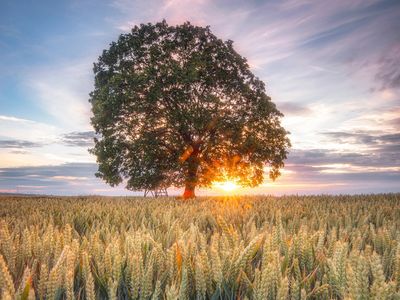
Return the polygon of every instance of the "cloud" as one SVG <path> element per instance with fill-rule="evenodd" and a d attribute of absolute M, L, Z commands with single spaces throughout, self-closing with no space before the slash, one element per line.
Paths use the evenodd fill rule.
<path fill-rule="evenodd" d="M 90 116 L 89 93 L 92 87 L 93 80 L 92 71 L 92 62 L 93 58 L 83 58 L 75 62 L 61 63 L 34 68 L 26 77 L 25 83 L 27 87 L 32 95 L 32 100 L 36 101 L 44 111 L 53 116 L 56 124 L 65 129 L 90 128 L 89 122 Z"/>
<path fill-rule="evenodd" d="M 24 155 L 29 153 L 29 152 L 25 150 L 13 150 L 9 152 L 13 154 Z"/>
<path fill-rule="evenodd" d="M 394 88 L 400 88 L 400 41 L 399 43 L 382 56 L 377 63 L 378 67 L 377 68 L 377 73 L 375 77 L 377 80 L 381 82 L 381 89 Z"/>
<path fill-rule="evenodd" d="M 308 107 L 299 103 L 291 102 L 278 102 L 277 105 L 278 109 L 282 111 L 285 115 L 302 115 L 300 116 L 308 115 L 312 114 L 312 110 Z"/>
<path fill-rule="evenodd" d="M 68 164 L 57 165 L 39 166 L 29 167 L 7 168 L 0 168 L 2 177 L 15 178 L 25 177 L 32 178 L 50 178 L 56 176 L 71 176 L 86 177 L 87 174 L 94 174 L 96 171 L 96 164 L 90 163 L 66 163 Z"/>
<path fill-rule="evenodd" d="M 266 181 L 264 185 L 264 191 L 278 192 L 287 194 L 294 193 L 304 193 L 308 194 L 323 193 L 332 193 L 337 194 L 344 193 L 399 192 L 400 188 L 397 183 L 400 182 L 400 161 L 398 153 L 392 157 L 374 152 L 361 153 L 359 152 L 344 152 L 327 149 L 295 149 L 290 152 L 281 177 L 275 182 Z M 257 190 L 262 191 L 259 187 Z"/>
<path fill-rule="evenodd" d="M 367 145 L 375 145 L 385 143 L 393 143 L 400 144 L 400 133 L 388 134 L 380 132 L 376 133 L 369 131 L 362 132 L 327 132 L 322 134 L 334 138 L 341 143 L 355 143 Z"/>
<path fill-rule="evenodd" d="M 391 125 L 392 125 L 396 128 L 400 129 L 400 116 L 399 118 L 389 119 L 387 122 Z"/>
<path fill-rule="evenodd" d="M 26 119 L 10 116 L 0 115 L 0 136 L 2 139 L 11 140 L 27 141 L 27 137 L 29 140 L 29 142 L 41 144 L 45 144 L 55 140 L 57 135 L 61 133 L 61 129 L 49 124 L 44 123 Z"/>
<path fill-rule="evenodd" d="M 93 131 L 86 131 L 84 132 L 71 132 L 63 135 L 62 137 L 62 141 L 65 145 L 69 146 L 78 147 L 88 147 L 93 146 L 94 142 L 93 140 L 95 136 L 95 132 Z"/>
<path fill-rule="evenodd" d="M 0 116 L 0 167 L 12 167 L 33 166 L 74 162 L 95 162 L 94 157 L 89 154 L 87 150 L 93 143 L 93 132 L 89 131 L 72 131 L 68 132 L 66 129 L 31 120 L 24 119 L 11 116 Z"/>
<path fill-rule="evenodd" d="M 400 164 L 400 133 L 388 133 L 365 131 L 360 132 L 327 132 L 323 134 L 333 139 L 336 143 L 358 145 L 364 148 L 364 153 L 368 153 L 371 159 L 384 162 L 391 162 L 394 164 Z"/>
<path fill-rule="evenodd" d="M 26 148 L 41 147 L 42 145 L 41 143 L 31 142 L 32 141 L 18 140 L 0 140 L 0 148 L 13 148 L 11 149 L 20 148 Z"/>
<path fill-rule="evenodd" d="M 310 193 L 314 188 L 333 193 L 344 193 L 393 192 L 400 191 L 398 184 L 400 181 L 400 154 L 398 147 L 399 135 L 395 134 L 383 134 L 380 132 L 331 132 L 323 134 L 327 137 L 334 140 L 338 144 L 345 143 L 353 146 L 354 151 L 346 151 L 338 149 L 291 149 L 285 168 L 291 172 L 283 175 L 279 183 L 288 186 L 292 184 L 299 184 L 296 188 Z M 318 188 L 318 184 L 325 184 L 328 183 L 340 184 L 334 187 Z M 361 149 L 359 145 L 364 146 Z M 292 190 L 296 189 L 292 186 Z"/>
<path fill-rule="evenodd" d="M 305 165 L 314 167 L 322 165 L 345 164 L 353 166 L 372 167 L 378 168 L 379 167 L 385 168 L 386 167 L 400 167 L 400 157 L 399 152 L 392 152 L 388 153 L 386 147 L 375 149 L 370 151 L 362 152 L 341 152 L 329 149 L 322 149 L 292 150 L 289 155 L 287 164 L 298 165 Z"/>
<path fill-rule="evenodd" d="M 53 194 L 63 195 L 96 194 L 96 190 L 102 189 L 104 194 L 135 195 L 135 193 L 126 190 L 122 187 L 112 188 L 107 185 L 99 179 L 94 176 L 97 169 L 97 165 L 92 163 L 68 163 L 60 165 L 40 166 L 10 168 L 0 168 L 0 190 L 23 193 L 30 193 Z"/>
<path fill-rule="evenodd" d="M 342 150 L 341 147 L 322 149 L 292 149 L 287 160 L 286 168 L 294 172 L 295 176 L 289 178 L 294 182 L 298 181 L 297 175 L 302 182 L 321 182 L 340 182 L 345 183 L 348 187 L 343 186 L 340 190 L 344 192 L 353 190 L 348 188 L 350 186 L 358 186 L 360 191 L 364 188 L 386 191 L 398 191 L 399 189 L 395 183 L 400 181 L 400 134 L 396 133 L 389 133 L 378 130 L 365 130 L 361 131 L 346 131 L 324 132 L 322 134 L 327 140 L 321 145 L 348 145 L 347 149 L 352 150 Z"/>
<path fill-rule="evenodd" d="M 78 180 L 86 180 L 90 179 L 88 177 L 80 176 L 81 177 L 77 176 L 68 176 L 59 175 L 55 176 L 51 177 L 51 178 L 59 180 L 75 181 Z"/>
<path fill-rule="evenodd" d="M 0 121 L 10 121 L 14 122 L 31 123 L 36 123 L 33 121 L 21 118 L 19 118 L 11 116 L 0 115 Z"/>

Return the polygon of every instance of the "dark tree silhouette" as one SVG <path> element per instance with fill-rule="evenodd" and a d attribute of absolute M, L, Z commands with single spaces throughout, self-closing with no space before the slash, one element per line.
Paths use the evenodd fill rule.
<path fill-rule="evenodd" d="M 97 175 L 113 186 L 125 181 L 128 189 L 137 190 L 174 186 L 185 187 L 184 198 L 194 197 L 195 186 L 209 186 L 212 182 L 234 177 L 242 186 L 257 186 L 264 180 L 264 167 L 269 166 L 269 177 L 274 180 L 280 174 L 279 170 L 283 165 L 290 145 L 287 133 L 280 123 L 281 114 L 266 94 L 264 83 L 252 74 L 245 59 L 235 51 L 230 40 L 225 42 L 213 35 L 209 28 L 193 26 L 188 22 L 179 26 L 170 26 L 165 21 L 158 23 L 135 26 L 130 33 L 122 35 L 105 50 L 94 65 L 95 87 L 90 96 L 93 115 L 91 122 L 97 134 L 92 152 L 96 155 L 99 166 Z"/>

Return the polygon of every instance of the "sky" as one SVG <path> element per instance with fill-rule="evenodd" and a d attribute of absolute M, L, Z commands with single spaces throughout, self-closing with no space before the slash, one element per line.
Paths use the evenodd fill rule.
<path fill-rule="evenodd" d="M 93 88 L 93 64 L 105 48 L 122 33 L 128 32 L 134 25 L 165 20 L 171 25 L 180 24 L 186 21 L 202 26 L 210 25 L 212 32 L 222 39 L 234 40 L 234 48 L 247 59 L 253 73 L 266 83 L 267 93 L 285 115 L 281 122 L 290 133 L 292 145 L 282 176 L 272 183 L 267 179 L 259 188 L 239 190 L 243 193 L 270 194 L 324 194 L 400 192 L 400 0 L 362 0 L 315 1 L 309 0 L 238 1 L 232 0 L 148 0 L 144 1 L 118 0 L 103 1 L 97 0 L 46 1 L 36 0 L 0 0 L 0 192 L 72 195 L 94 194 L 115 195 L 134 195 L 122 186 L 112 188 L 93 176 L 97 169 L 95 157 L 87 152 L 92 145 L 93 129 L 90 124 L 90 107 L 88 95 Z M 201 190 L 204 194 L 218 194 L 221 190 Z"/>

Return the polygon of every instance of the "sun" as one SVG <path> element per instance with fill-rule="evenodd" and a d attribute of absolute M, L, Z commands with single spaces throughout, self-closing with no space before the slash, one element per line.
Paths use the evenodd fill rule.
<path fill-rule="evenodd" d="M 223 190 L 226 192 L 231 192 L 239 187 L 238 186 L 234 181 L 225 181 L 223 182 L 214 182 L 213 184 L 214 186 Z"/>

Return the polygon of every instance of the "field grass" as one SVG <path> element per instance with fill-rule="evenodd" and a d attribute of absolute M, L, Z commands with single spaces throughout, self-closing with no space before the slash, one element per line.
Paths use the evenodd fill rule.
<path fill-rule="evenodd" d="M 0 197 L 0 287 L 1 299 L 274 299 L 400 299 L 400 194 L 385 195 L 282 197 L 201 198 L 185 202 L 173 199 L 78 197 Z"/>

